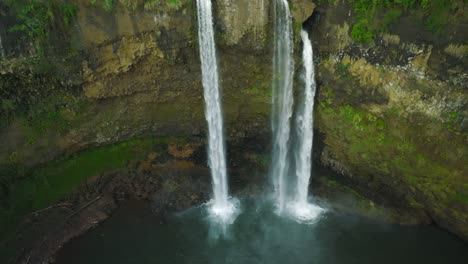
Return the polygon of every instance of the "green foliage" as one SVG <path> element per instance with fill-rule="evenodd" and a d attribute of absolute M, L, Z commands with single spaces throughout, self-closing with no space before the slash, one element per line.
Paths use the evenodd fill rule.
<path fill-rule="evenodd" d="M 144 0 L 142 5 L 146 8 L 144 9 L 153 10 L 158 7 L 158 5 L 164 4 L 169 7 L 178 8 L 188 1 L 186 0 Z M 106 11 L 109 12 L 113 11 L 117 3 L 117 0 L 91 0 L 91 6 L 98 6 L 102 8 Z M 139 6 L 140 2 L 137 0 L 120 0 L 119 2 L 125 6 L 133 10 Z"/>
<path fill-rule="evenodd" d="M 52 129 L 60 133 L 68 129 L 69 125 L 65 115 L 73 115 L 80 110 L 84 102 L 83 97 L 76 95 L 80 92 L 73 87 L 65 87 L 60 82 L 59 71 L 46 59 L 39 60 L 36 56 L 33 61 L 37 61 L 37 66 L 33 65 L 35 73 L 29 71 L 23 72 L 20 71 L 16 74 L 4 74 L 0 80 L 0 128 L 6 128 L 14 119 L 18 120 L 32 131 L 27 135 L 31 142 L 47 130 Z M 28 59 L 25 63 L 36 63 Z M 70 69 L 63 67 L 64 70 Z"/>
<path fill-rule="evenodd" d="M 105 146 L 87 150 L 47 164 L 41 167 L 26 171 L 15 163 L 0 165 L 0 195 L 1 199 L 0 208 L 0 234 L 6 232 L 9 227 L 16 224 L 25 215 L 33 211 L 47 206 L 57 201 L 74 190 L 79 185 L 87 179 L 94 176 L 98 176 L 104 173 L 123 168 L 131 161 L 143 159 L 148 153 L 161 144 L 166 145 L 170 142 L 185 142 L 185 138 L 162 138 L 142 139 L 136 139 L 108 146 Z M 16 183 L 10 183 L 16 179 Z"/>
<path fill-rule="evenodd" d="M 455 196 L 455 200 L 460 201 L 466 203 L 468 203 L 468 194 L 458 194 Z"/>
<path fill-rule="evenodd" d="M 32 145 L 45 134 L 50 131 L 54 131 L 54 133 L 63 134 L 69 130 L 72 126 L 72 119 L 85 107 L 85 102 L 83 98 L 74 96 L 66 93 L 57 93 L 34 104 L 34 107 L 31 107 L 25 115 L 19 117 L 19 121 L 25 126 L 26 142 L 28 145 Z"/>
<path fill-rule="evenodd" d="M 351 35 L 354 40 L 364 42 L 370 42 L 375 36 L 375 34 L 372 29 L 367 19 L 359 19 L 354 25 L 351 32 Z"/>
<path fill-rule="evenodd" d="M 69 87 L 64 87 L 64 80 L 70 81 L 69 77 L 80 74 L 81 65 L 77 63 L 80 53 L 71 41 L 69 33 L 77 12 L 77 7 L 68 1 L 54 0 L 6 0 L 7 14 L 13 17 L 16 24 L 9 27 L 8 31 L 22 39 L 22 43 L 27 43 L 32 45 L 23 45 L 29 50 L 21 53 L 31 55 L 16 59 L 15 70 L 10 74 L 4 74 L 0 80 L 0 127 L 5 127 L 17 116 L 21 116 L 29 120 L 36 120 L 36 115 L 43 107 L 39 105 L 42 98 L 53 96 L 59 88 L 68 90 L 63 92 L 70 92 Z M 53 114 L 50 112 L 47 118 L 38 118 L 42 120 L 59 120 L 61 116 L 57 113 Z M 35 137 L 31 137 L 29 142 L 33 142 Z M 51 121 L 44 122 L 50 125 Z"/>
<path fill-rule="evenodd" d="M 351 34 L 354 40 L 362 42 L 369 42 L 380 32 L 387 31 L 391 25 L 395 23 L 405 12 L 413 15 L 420 10 L 424 11 L 423 15 L 427 28 L 433 32 L 438 32 L 447 24 L 450 18 L 450 13 L 458 8 L 460 8 L 464 5 L 463 0 L 436 0 L 432 1 L 426 0 L 349 0 L 356 16 L 356 21 L 353 26 Z"/>
<path fill-rule="evenodd" d="M 351 34 L 354 40 L 362 42 L 370 42 L 378 32 L 385 30 L 401 16 L 402 12 L 401 8 L 408 8 L 414 4 L 414 0 L 388 0 L 384 1 L 370 0 L 352 0 L 353 9 L 357 17 L 357 20 L 352 29 Z M 383 13 L 383 16 L 379 15 Z"/>
<path fill-rule="evenodd" d="M 446 118 L 445 124 L 449 130 L 454 131 L 461 129 L 461 124 L 463 123 L 464 117 L 463 113 L 454 111 L 455 112 L 451 112 L 447 113 Z"/>
<path fill-rule="evenodd" d="M 333 150 L 334 158 L 341 160 L 348 167 L 358 171 L 363 175 L 368 174 L 373 176 L 369 184 L 386 184 L 400 182 L 401 186 L 410 190 L 406 198 L 409 205 L 420 206 L 417 202 L 422 202 L 414 193 L 424 195 L 425 204 L 429 200 L 432 206 L 438 210 L 443 210 L 454 202 L 467 202 L 468 185 L 464 184 L 466 180 L 463 173 L 463 162 L 449 163 L 443 156 L 454 151 L 452 147 L 440 148 L 437 156 L 433 156 L 432 147 L 428 151 L 427 141 L 419 139 L 426 136 L 426 125 L 415 127 L 414 120 L 407 120 L 392 113 L 383 113 L 375 114 L 365 109 L 350 105 L 339 105 L 336 101 L 331 104 L 321 102 L 318 110 L 320 127 L 328 132 L 325 141 Z M 420 122 L 434 126 L 433 120 L 419 119 Z M 436 137 L 453 137 L 453 134 L 443 135 L 437 132 Z M 322 97 L 329 98 L 323 92 L 329 93 L 328 89 L 320 93 Z M 458 114 L 452 113 L 450 117 L 455 119 Z M 392 187 L 399 187 L 398 183 Z M 441 131 L 447 131 L 441 127 Z"/>
<path fill-rule="evenodd" d="M 428 9 L 430 5 L 430 0 L 422 0 L 421 3 L 422 8 L 424 9 Z"/>
<path fill-rule="evenodd" d="M 166 4 L 171 7 L 177 7 L 181 6 L 182 2 L 182 0 L 167 0 Z"/>
<path fill-rule="evenodd" d="M 412 7 L 416 4 L 417 0 L 392 0 L 394 1 L 387 0 L 387 5 L 391 5 L 393 1 L 395 3 L 393 4 L 398 4 L 402 6 L 407 9 Z"/>
<path fill-rule="evenodd" d="M 43 55 L 44 46 L 46 46 L 49 39 L 50 33 L 53 29 L 58 29 L 62 31 L 67 31 L 76 15 L 77 10 L 76 6 L 70 3 L 54 0 L 37 1 L 35 0 L 24 0 L 16 1 L 10 0 L 6 2 L 7 5 L 16 17 L 18 23 L 8 30 L 8 31 L 21 33 L 23 40 L 29 41 L 35 43 L 36 48 L 39 55 Z"/>
<path fill-rule="evenodd" d="M 109 12 L 113 10 L 115 5 L 115 0 L 91 0 L 91 5 L 95 6 L 97 3 L 97 1 L 99 1 L 101 6 L 105 11 Z"/>
<path fill-rule="evenodd" d="M 349 72 L 350 64 L 344 64 L 344 63 L 340 61 L 336 64 L 335 68 L 336 72 L 340 77 L 340 78 L 351 81 L 357 79 Z"/>
<path fill-rule="evenodd" d="M 104 0 L 103 3 L 103 8 L 107 11 L 109 12 L 110 11 L 114 8 L 114 4 L 115 4 L 114 0 Z"/>
<path fill-rule="evenodd" d="M 430 31 L 435 32 L 439 32 L 445 26 L 446 26 L 449 20 L 452 7 L 455 6 L 454 1 L 448 0 L 437 0 L 435 1 L 431 1 L 425 4 L 423 7 L 427 16 L 426 21 L 426 26 Z"/>
<path fill-rule="evenodd" d="M 189 0 L 144 0 L 144 5 L 146 10 L 149 10 L 153 11 L 160 5 L 164 5 L 168 7 L 173 9 L 177 9 L 190 2 Z"/>
<path fill-rule="evenodd" d="M 48 34 L 49 23 L 51 19 L 51 15 L 48 10 L 45 6 L 38 2 L 33 2 L 26 5 L 22 6 L 18 11 L 17 17 L 21 24 L 17 24 L 9 30 L 13 32 L 18 31 L 26 33 L 23 37 L 24 40 L 28 39 L 36 39 L 42 41 L 47 38 Z"/>

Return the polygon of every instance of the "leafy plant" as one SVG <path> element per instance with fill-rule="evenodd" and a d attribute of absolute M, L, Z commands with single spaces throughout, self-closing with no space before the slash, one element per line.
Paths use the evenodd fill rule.
<path fill-rule="evenodd" d="M 114 0 L 104 0 L 103 3 L 103 8 L 107 11 L 109 12 L 110 11 L 114 8 L 115 3 Z"/>
<path fill-rule="evenodd" d="M 356 16 L 356 21 L 353 26 L 351 34 L 354 40 L 362 42 L 368 42 L 372 40 L 377 33 L 387 31 L 390 25 L 396 22 L 405 12 L 412 14 L 416 12 L 424 12 L 423 15 L 427 28 L 433 32 L 438 32 L 446 25 L 450 19 L 450 13 L 458 8 L 463 8 L 464 4 L 464 0 L 436 0 L 432 1 L 426 0 L 349 0 L 350 3 Z"/>
<path fill-rule="evenodd" d="M 351 33 L 352 38 L 357 41 L 365 42 L 369 42 L 373 39 L 375 35 L 367 19 L 360 19 L 353 27 Z"/>
<path fill-rule="evenodd" d="M 335 67 L 336 69 L 336 71 L 341 78 L 349 80 L 353 80 L 354 78 L 350 72 L 349 71 L 350 66 L 349 64 L 345 64 L 340 61 L 340 62 L 337 63 Z"/>
<path fill-rule="evenodd" d="M 33 42 L 38 53 L 42 56 L 44 46 L 46 46 L 50 35 L 51 30 L 56 29 L 67 30 L 76 14 L 77 8 L 72 4 L 54 0 L 37 1 L 35 0 L 24 0 L 16 1 L 10 0 L 6 2 L 19 22 L 8 30 L 11 32 L 17 32 L 22 33 L 22 39 L 24 40 Z"/>
<path fill-rule="evenodd" d="M 450 15 L 451 8 L 453 3 L 449 0 L 438 0 L 436 1 L 431 1 L 426 4 L 424 8 L 427 16 L 426 21 L 426 26 L 430 31 L 434 32 L 438 32 L 448 23 Z"/>

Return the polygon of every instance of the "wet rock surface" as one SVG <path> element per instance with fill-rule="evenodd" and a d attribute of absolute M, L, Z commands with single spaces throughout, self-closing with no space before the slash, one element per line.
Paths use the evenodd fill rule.
<path fill-rule="evenodd" d="M 155 211 L 164 212 L 182 209 L 208 200 L 211 189 L 204 148 L 206 131 L 201 84 L 193 1 L 170 7 L 163 1 L 156 5 L 144 5 L 142 1 L 119 1 L 112 13 L 93 6 L 86 0 L 75 0 L 79 7 L 75 26 L 70 33 L 80 46 L 76 61 L 52 74 L 41 74 L 32 67 L 27 55 L 8 58 L 0 62 L 0 90 L 2 97 L 2 123 L 0 130 L 0 168 L 2 183 L 0 198 L 6 202 L 12 186 L 30 176 L 26 171 L 37 170 L 62 158 L 143 137 L 156 138 L 171 136 L 191 139 L 181 144 L 177 141 L 149 151 L 139 149 L 130 153 L 141 157 L 111 171 L 105 170 L 86 183 L 76 181 L 73 186 L 83 185 L 62 202 L 66 205 L 42 211 L 20 226 L 31 226 L 39 239 L 19 240 L 26 244 L 20 254 L 24 261 L 43 258 L 67 240 L 106 218 L 121 201 L 134 198 L 154 201 Z M 351 211 L 393 223 L 412 224 L 434 222 L 466 240 L 468 232 L 467 173 L 466 169 L 467 63 L 465 24 L 455 25 L 437 38 L 406 14 L 385 33 L 379 33 L 371 43 L 356 42 L 351 35 L 355 18 L 350 5 L 322 3 L 315 8 L 313 1 L 292 1 L 296 32 L 303 23 L 311 33 L 316 57 L 318 90 L 316 106 L 315 160 L 339 174 L 319 180 L 312 185 L 320 196 L 339 201 L 346 200 L 339 193 L 349 193 L 357 201 L 338 209 L 359 208 Z M 229 173 L 234 192 L 252 196 L 265 189 L 270 138 L 272 1 L 224 1 L 216 1 L 218 51 L 222 84 L 226 134 L 229 141 Z M 43 241 L 41 230 L 49 232 L 51 227 L 63 230 Z M 8 54 L 24 51 L 24 47 L 6 48 Z M 296 55 L 300 54 L 300 41 L 296 35 Z M 301 87 L 301 80 L 297 77 L 295 87 Z M 13 43 L 5 37 L 4 46 Z M 297 73 L 301 66 L 297 58 Z M 235 10 L 249 10 L 242 14 Z"/>

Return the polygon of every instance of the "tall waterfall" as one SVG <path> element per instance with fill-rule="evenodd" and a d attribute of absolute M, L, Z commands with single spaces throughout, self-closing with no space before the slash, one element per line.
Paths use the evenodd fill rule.
<path fill-rule="evenodd" d="M 303 55 L 302 53 L 304 72 L 304 92 L 303 97 L 304 103 L 301 105 L 296 118 L 296 126 L 298 138 L 298 149 L 296 153 L 296 168 L 297 184 L 296 201 L 303 204 L 307 203 L 309 181 L 311 174 L 312 146 L 313 144 L 313 118 L 314 100 L 316 89 L 315 76 L 313 60 L 313 52 L 312 45 L 307 32 L 303 29 L 301 32 L 301 38 L 303 42 Z"/>
<path fill-rule="evenodd" d="M 303 44 L 303 51 L 302 55 L 303 63 L 303 73 L 304 89 L 302 98 L 296 118 L 297 148 L 295 151 L 296 164 L 296 172 L 297 182 L 294 202 L 290 206 L 290 211 L 294 217 L 301 221 L 309 221 L 314 219 L 324 210 L 319 207 L 308 203 L 308 193 L 309 181 L 311 176 L 312 162 L 313 132 L 313 118 L 314 100 L 316 91 L 315 72 L 313 61 L 313 52 L 312 43 L 306 30 L 302 29 L 301 33 L 301 37 Z"/>
<path fill-rule="evenodd" d="M 288 145 L 290 134 L 290 120 L 292 115 L 293 95 L 293 79 L 294 67 L 293 56 L 292 21 L 291 14 L 287 0 L 276 0 L 274 5 L 275 11 L 274 49 L 273 68 L 272 121 L 273 142 L 272 143 L 272 159 L 271 174 L 278 213 L 281 214 L 285 208 L 287 196 L 286 176 L 289 170 L 288 153 Z"/>
<path fill-rule="evenodd" d="M 237 210 L 237 202 L 229 199 L 228 192 L 227 172 L 226 167 L 225 146 L 223 132 L 223 121 L 221 105 L 221 100 L 219 88 L 219 78 L 215 44 L 211 0 L 197 0 L 198 28 L 199 43 L 202 74 L 202 81 L 204 90 L 205 108 L 205 114 L 208 125 L 208 161 L 211 171 L 213 187 L 213 199 L 211 202 L 210 211 L 219 221 L 226 222 L 232 221 Z"/>

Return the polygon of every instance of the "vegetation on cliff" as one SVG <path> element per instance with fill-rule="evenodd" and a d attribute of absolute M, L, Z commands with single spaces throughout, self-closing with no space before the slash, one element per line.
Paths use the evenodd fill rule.
<path fill-rule="evenodd" d="M 9 12 L 16 18 L 17 24 L 8 29 L 11 32 L 20 32 L 22 40 L 34 43 L 37 55 L 44 55 L 45 49 L 48 44 L 51 37 L 51 30 L 65 35 L 72 23 L 77 11 L 77 8 L 74 4 L 60 1 L 52 0 L 39 1 L 31 0 L 6 0 L 5 4 L 9 7 Z"/>
<path fill-rule="evenodd" d="M 2 74 L 0 81 L 0 103 L 1 109 L 0 114 L 1 128 L 7 127 L 16 115 L 24 116 L 26 120 L 31 120 L 35 116 L 43 114 L 41 109 L 55 107 L 40 99 L 46 96 L 56 96 L 69 92 L 74 85 L 74 80 L 81 71 L 78 61 L 80 54 L 79 50 L 71 38 L 70 32 L 77 12 L 77 7 L 72 3 L 50 0 L 43 1 L 21 0 L 7 0 L 1 8 L 5 8 L 6 18 L 4 22 L 10 39 L 16 38 L 21 40 L 14 47 L 10 47 L 7 56 L 7 60 L 3 61 L 0 67 Z"/>
<path fill-rule="evenodd" d="M 10 230 L 25 216 L 35 210 L 39 210 L 59 201 L 90 177 L 98 177 L 110 172 L 123 169 L 132 161 L 142 160 L 151 151 L 157 151 L 161 155 L 168 151 L 170 144 L 187 142 L 185 138 L 177 138 L 162 137 L 158 138 L 134 139 L 116 144 L 86 150 L 54 161 L 33 169 L 27 168 L 22 164 L 14 163 L 0 167 L 0 237 Z M 12 176 L 21 177 L 12 185 L 6 184 L 2 181 Z"/>
<path fill-rule="evenodd" d="M 100 148 L 94 147 L 123 141 L 145 133 L 161 134 L 202 135 L 204 123 L 197 57 L 190 35 L 192 18 L 179 7 L 192 2 L 188 0 L 95 0 L 57 1 L 7 0 L 8 13 L 14 23 L 10 23 L 8 32 L 24 39 L 28 57 L 15 59 L 16 65 L 1 65 L 0 87 L 1 107 L 0 119 L 2 136 L 15 134 L 14 143 L 6 144 L 0 160 L 0 198 L 4 203 L 1 219 L 19 217 L 32 210 L 46 206 L 70 191 L 88 177 L 125 166 L 132 158 L 134 145 L 146 150 L 147 145 L 137 140 Z M 434 35 L 446 26 L 463 18 L 464 0 L 417 1 L 391 0 L 386 1 L 350 0 L 338 16 L 347 20 L 340 24 L 336 22 L 315 40 L 320 63 L 327 63 L 327 56 L 352 56 L 352 62 L 339 59 L 332 64 L 332 72 L 320 77 L 318 108 L 319 126 L 329 152 L 361 184 L 363 193 L 385 190 L 402 199 L 394 199 L 414 208 L 429 208 L 436 217 L 459 219 L 467 219 L 468 190 L 462 162 L 466 132 L 463 127 L 466 114 L 455 99 L 446 104 L 446 92 L 455 91 L 465 82 L 461 73 L 466 59 L 466 44 L 455 42 L 434 49 L 425 38 L 420 46 L 400 38 L 399 33 L 381 34 L 408 17 L 418 22 L 418 31 L 429 30 Z M 227 119 L 227 132 L 234 138 L 243 138 L 249 133 L 267 135 L 270 106 L 270 63 L 269 44 L 260 47 L 258 52 L 239 48 L 238 43 L 253 42 L 252 35 L 239 31 L 230 46 L 221 47 L 225 112 Z M 71 33 L 81 10 L 73 3 L 80 3 L 94 24 L 83 23 L 81 28 L 89 38 L 100 38 L 83 50 L 90 53 L 82 57 Z M 42 166 L 34 171 L 22 165 L 36 156 L 45 156 L 44 160 L 51 160 L 63 153 L 70 153 L 87 148 L 91 149 Z M 97 88 L 99 97 L 87 97 L 82 75 L 77 82 L 70 81 L 83 70 L 87 71 L 88 88 Z M 414 65 L 415 76 L 405 83 L 397 81 L 405 76 L 408 65 Z M 238 22 L 247 29 L 263 29 L 266 19 L 256 23 Z M 378 37 L 382 37 L 364 53 L 357 42 L 370 42 Z M 103 29 L 110 18 L 118 21 L 107 36 Z M 238 21 L 229 27 L 219 25 L 218 30 L 231 34 Z M 387 105 L 390 93 L 398 94 L 398 104 Z M 135 10 L 149 13 L 147 17 L 134 19 Z M 262 43 L 268 40 L 265 33 L 259 34 Z M 429 76 L 424 73 L 427 69 L 438 74 Z M 133 22 L 144 30 L 135 32 Z M 324 66 L 319 63 L 318 72 L 324 73 Z M 356 15 L 346 19 L 348 12 Z M 30 200 L 36 194 L 37 201 Z M 388 87 L 388 93 L 381 92 Z"/>
<path fill-rule="evenodd" d="M 466 113 L 456 99 L 463 96 L 458 86 L 446 81 L 435 80 L 421 74 L 421 65 L 411 63 L 402 70 L 401 66 L 380 65 L 367 62 L 365 56 L 353 54 L 354 59 L 346 55 L 341 59 L 333 55 L 320 63 L 319 72 L 321 83 L 317 113 L 319 117 L 318 126 L 325 136 L 324 143 L 326 150 L 321 158 L 324 163 L 339 171 L 349 180 L 366 193 L 382 198 L 388 195 L 392 198 L 388 202 L 423 210 L 429 213 L 439 224 L 450 228 L 463 236 L 468 234 L 465 223 L 468 217 L 466 213 L 468 192 L 466 181 L 466 167 L 464 163 L 466 131 L 463 120 Z M 386 56 L 393 57 L 396 53 L 391 49 L 402 49 L 396 45 L 387 48 Z M 378 62 L 386 60 L 382 57 Z M 376 52 L 370 49 L 369 53 Z"/>
<path fill-rule="evenodd" d="M 386 0 L 382 1 L 378 0 L 347 0 L 355 14 L 356 19 L 351 30 L 351 35 L 355 41 L 368 42 L 374 39 L 377 34 L 388 31 L 390 27 L 404 15 L 408 15 L 416 20 L 423 21 L 426 29 L 434 33 L 439 33 L 449 24 L 464 18 L 465 6 L 465 1 L 461 0 Z M 319 4 L 327 3 L 334 4 L 337 0 L 318 0 Z"/>
<path fill-rule="evenodd" d="M 124 6 L 130 9 L 130 10 L 134 10 L 141 6 L 142 6 L 147 10 L 154 10 L 163 5 L 164 5 L 170 8 L 178 8 L 185 4 L 189 2 L 188 0 L 90 0 L 90 4 L 93 6 L 98 6 L 102 7 L 105 11 L 110 12 L 115 8 L 118 1 Z"/>
<path fill-rule="evenodd" d="M 449 22 L 455 19 L 464 12 L 464 2 L 459 0 L 438 0 L 434 1 L 422 0 L 389 0 L 385 1 L 365 0 L 352 1 L 354 11 L 357 16 L 357 20 L 353 27 L 351 34 L 355 40 L 367 42 L 373 39 L 376 34 L 387 30 L 394 23 L 406 12 L 415 17 L 424 21 L 426 28 L 434 33 L 441 31 Z"/>

